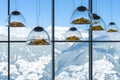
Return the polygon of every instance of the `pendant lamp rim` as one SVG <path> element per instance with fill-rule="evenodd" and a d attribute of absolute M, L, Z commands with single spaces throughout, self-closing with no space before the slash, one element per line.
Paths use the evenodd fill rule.
<path fill-rule="evenodd" d="M 94 19 L 96 20 L 100 19 L 100 15 L 99 17 L 98 15 L 94 13 L 95 14 L 92 14 Z"/>
<path fill-rule="evenodd" d="M 109 25 L 115 25 L 115 23 L 114 22 L 110 22 Z"/>
<path fill-rule="evenodd" d="M 70 31 L 76 31 L 77 29 L 78 28 L 72 27 L 71 26 Z"/>
<path fill-rule="evenodd" d="M 40 26 L 38 26 L 33 29 L 33 30 L 37 32 L 40 32 L 44 30 L 44 28 Z"/>
<path fill-rule="evenodd" d="M 86 11 L 88 9 L 84 6 L 80 6 L 76 8 L 78 9 L 76 10 L 81 11 Z"/>
<path fill-rule="evenodd" d="M 12 12 L 12 15 L 18 15 L 22 14 L 18 11 L 16 10 Z"/>

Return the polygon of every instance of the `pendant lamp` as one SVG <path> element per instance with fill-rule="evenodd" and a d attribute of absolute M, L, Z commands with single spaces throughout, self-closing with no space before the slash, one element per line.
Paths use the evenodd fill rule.
<path fill-rule="evenodd" d="M 12 27 L 25 27 L 26 25 L 26 21 L 24 17 L 21 13 L 22 12 L 19 12 L 17 8 L 18 4 L 17 0 L 15 0 L 15 10 L 11 12 L 12 13 L 8 16 L 7 25 L 7 26 Z"/>
<path fill-rule="evenodd" d="M 98 9 L 97 0 L 95 2 L 95 10 L 93 14 L 92 13 L 93 17 L 93 22 L 91 28 L 91 30 L 96 31 L 106 30 L 105 29 L 106 26 L 104 20 L 96 13 L 98 13 Z"/>
<path fill-rule="evenodd" d="M 93 18 L 91 13 L 90 12 L 85 6 L 81 5 L 82 6 L 77 7 L 73 12 L 71 16 L 70 23 L 76 25 L 84 25 L 91 24 Z M 81 4 L 82 4 L 82 0 L 81 0 Z"/>
<path fill-rule="evenodd" d="M 101 17 L 94 13 L 93 16 L 94 20 L 93 18 L 93 21 L 91 29 L 94 31 L 98 31 L 105 30 L 105 25 L 106 27 L 105 23 Z"/>
<path fill-rule="evenodd" d="M 49 45 L 50 41 L 50 39 L 48 33 L 47 34 L 46 30 L 43 30 L 45 29 L 39 26 L 38 26 L 34 28 L 29 34 L 27 38 L 27 44 L 30 45 Z"/>
<path fill-rule="evenodd" d="M 39 24 L 40 10 L 40 0 L 36 0 L 36 5 L 37 3 L 36 8 L 36 13 L 37 13 L 36 17 L 36 21 L 37 25 L 36 23 L 37 26 L 34 28 L 33 29 L 29 34 L 27 38 L 27 44 L 30 45 L 49 45 L 50 43 L 50 39 L 49 35 L 45 29 L 43 27 L 39 26 L 40 22 Z"/>
<path fill-rule="evenodd" d="M 80 32 L 77 28 L 73 27 L 72 27 L 66 32 L 65 37 L 65 39 L 68 41 L 77 41 L 81 39 L 82 37 Z"/>
<path fill-rule="evenodd" d="M 118 27 L 112 19 L 113 19 L 113 13 L 112 15 L 113 10 L 112 9 L 113 7 L 112 0 L 111 0 L 110 4 L 111 2 L 111 15 L 110 13 L 111 17 L 111 21 L 108 25 L 107 28 L 107 32 L 111 32 L 109 33 L 115 32 L 119 32 L 119 28 Z"/>
<path fill-rule="evenodd" d="M 119 32 L 119 28 L 118 27 L 114 22 L 110 22 L 107 27 L 107 32 Z"/>

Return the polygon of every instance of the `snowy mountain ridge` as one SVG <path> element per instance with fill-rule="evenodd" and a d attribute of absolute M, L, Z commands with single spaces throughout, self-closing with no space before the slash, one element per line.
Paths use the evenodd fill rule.
<path fill-rule="evenodd" d="M 22 80 L 20 79 L 27 80 L 51 80 L 51 59 L 51 45 L 45 46 L 29 46 L 23 43 L 11 43 L 11 69 L 11 79 L 16 80 Z M 86 42 L 78 42 L 76 43 L 72 42 L 68 43 L 62 42 L 64 43 L 55 43 L 55 75 L 56 80 L 89 80 L 88 77 L 88 61 L 89 55 L 88 57 L 89 52 L 88 43 Z M 93 69 L 93 80 L 120 80 L 120 54 L 119 55 L 120 50 L 120 48 L 119 50 L 120 44 L 118 43 L 104 43 L 104 45 L 101 41 L 101 43 L 93 43 Z M 1 80 L 6 80 L 7 78 L 7 44 L 1 43 L 0 46 L 0 72 Z M 16 28 L 11 28 L 11 38 L 14 39 L 20 39 L 24 40 L 25 38 L 32 29 L 33 28 L 20 28 L 22 29 Z M 111 40 L 115 39 L 116 40 L 120 38 L 120 37 L 119 33 L 107 33 L 103 31 L 101 32 L 93 32 L 94 37 L 93 35 L 94 40 Z M 66 27 L 65 29 L 62 27 L 56 27 L 55 38 L 60 40 L 65 38 L 64 37 L 65 31 L 67 31 L 69 28 Z M 0 40 L 3 39 L 7 39 L 7 28 L 5 27 L 0 27 Z M 81 29 L 81 34 L 83 35 L 84 39 L 87 39 L 88 37 L 88 31 L 82 31 Z M 51 34 L 51 28 L 50 26 L 47 28 L 46 29 L 49 34 Z"/>
<path fill-rule="evenodd" d="M 22 28 L 12 28 L 11 26 L 10 30 L 10 34 L 11 38 L 12 41 L 12 39 L 17 40 L 22 39 L 20 40 L 25 40 L 26 38 L 33 28 L 24 27 Z M 119 36 L 120 33 L 108 33 L 104 31 L 94 31 L 93 34 L 93 39 L 96 40 L 106 40 L 104 39 L 109 40 L 116 40 L 120 39 L 120 34 Z M 58 40 L 56 39 L 61 40 L 65 39 L 64 38 L 63 34 L 64 36 L 65 34 L 69 28 L 70 27 L 67 27 L 55 26 L 55 39 Z M 7 40 L 7 38 L 8 32 L 7 34 L 8 30 L 8 27 L 1 26 L 0 29 L 0 36 L 4 36 L 1 38 L 0 39 L 1 40 Z M 88 32 L 89 31 L 78 30 L 81 32 L 82 36 L 82 40 L 88 40 L 88 35 L 89 37 Z M 46 28 L 45 29 L 49 34 L 51 38 L 52 35 L 52 28 L 53 27 L 49 26 Z M 110 38 L 107 38 L 108 37 Z"/>

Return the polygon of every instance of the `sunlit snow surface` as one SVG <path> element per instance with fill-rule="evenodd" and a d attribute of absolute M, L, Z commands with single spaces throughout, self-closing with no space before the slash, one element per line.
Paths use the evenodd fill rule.
<path fill-rule="evenodd" d="M 19 43 L 20 44 L 14 43 L 12 44 L 11 45 L 11 67 L 10 65 L 11 69 L 11 79 L 19 80 L 23 79 L 22 80 L 48 80 L 51 78 L 51 63 L 50 65 L 51 57 L 51 48 L 50 44 L 49 46 L 31 46 Z M 19 45 L 19 49 L 18 47 Z"/>
<path fill-rule="evenodd" d="M 31 46 L 27 45 L 24 43 L 11 43 L 10 46 L 10 60 L 11 64 L 10 66 L 11 80 L 51 80 L 51 76 L 52 72 L 51 67 L 51 59 L 52 51 L 51 45 L 43 46 Z M 65 42 L 60 43 L 56 42 L 55 45 L 55 79 L 58 80 L 89 80 L 88 77 L 88 57 L 89 59 L 88 53 L 89 55 L 88 48 L 89 44 L 87 42 L 83 42 L 75 43 L 69 42 L 65 43 Z M 94 59 L 93 66 L 93 80 L 120 80 L 120 57 L 119 59 L 120 53 L 119 55 L 120 49 L 120 43 L 104 43 L 100 42 L 102 43 L 93 43 L 93 61 Z M 7 80 L 7 55 L 7 43 L 0 43 L 0 80 Z M 118 39 L 120 38 L 120 33 L 108 34 L 103 33 L 101 34 L 97 33 L 93 36 L 94 38 L 94 40 L 103 40 Z M 24 40 L 27 35 L 30 31 L 32 29 L 25 29 L 20 32 L 19 31 L 20 30 L 15 30 L 11 33 L 15 35 L 14 36 L 14 40 L 16 39 L 20 39 Z M 59 31 L 63 28 L 58 28 L 58 30 L 55 35 L 57 36 L 55 38 L 60 40 L 65 38 L 62 35 L 66 34 L 62 31 L 67 31 L 65 30 Z M 1 31 L 4 30 L 5 29 L 0 30 L 1 34 L 0 34 L 3 38 L 0 37 L 0 40 L 3 39 L 7 38 L 7 33 L 6 35 L 4 31 Z M 85 40 L 87 40 L 88 36 L 86 32 L 83 32 L 82 34 Z M 50 27 L 46 29 L 50 34 Z M 25 31 L 25 35 L 20 33 L 24 33 Z M 18 36 L 16 35 L 20 34 L 22 35 Z M 14 34 L 15 33 L 17 33 L 18 31 L 18 34 Z M 11 34 L 12 40 L 13 38 Z"/>

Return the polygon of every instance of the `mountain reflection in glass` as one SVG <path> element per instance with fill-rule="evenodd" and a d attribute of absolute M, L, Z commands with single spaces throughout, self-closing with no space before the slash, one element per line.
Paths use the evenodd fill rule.
<path fill-rule="evenodd" d="M 49 45 L 50 43 L 50 39 L 48 34 L 46 30 L 43 28 L 39 26 L 38 26 L 34 28 L 29 34 L 27 38 L 27 44 L 30 45 Z"/>
<path fill-rule="evenodd" d="M 119 28 L 118 27 L 114 22 L 110 22 L 108 26 L 107 27 L 107 32 L 119 32 Z"/>
<path fill-rule="evenodd" d="M 24 17 L 20 12 L 16 10 L 17 11 L 14 11 L 9 15 L 7 23 L 7 26 L 12 27 L 25 27 L 26 25 L 26 21 Z"/>
<path fill-rule="evenodd" d="M 76 30 L 78 29 L 74 27 L 72 27 L 66 32 L 65 37 L 65 39 L 68 41 L 77 41 L 81 39 L 82 37 L 80 31 Z"/>
<path fill-rule="evenodd" d="M 8 17 L 7 22 L 7 26 L 12 27 L 25 27 L 26 25 L 26 21 L 22 13 L 19 11 L 18 6 L 18 1 L 20 0 L 14 0 L 14 9 Z"/>
<path fill-rule="evenodd" d="M 80 24 L 78 25 L 83 24 L 91 24 L 93 17 L 92 19 L 92 14 L 90 12 L 87 8 L 83 6 L 80 6 L 76 8 L 76 9 L 72 14 L 70 22 L 72 24 Z"/>
<path fill-rule="evenodd" d="M 93 16 L 94 20 L 93 20 L 91 29 L 95 31 L 99 31 L 104 30 L 106 25 L 105 24 L 105 23 L 101 17 L 96 14 L 93 14 Z"/>

